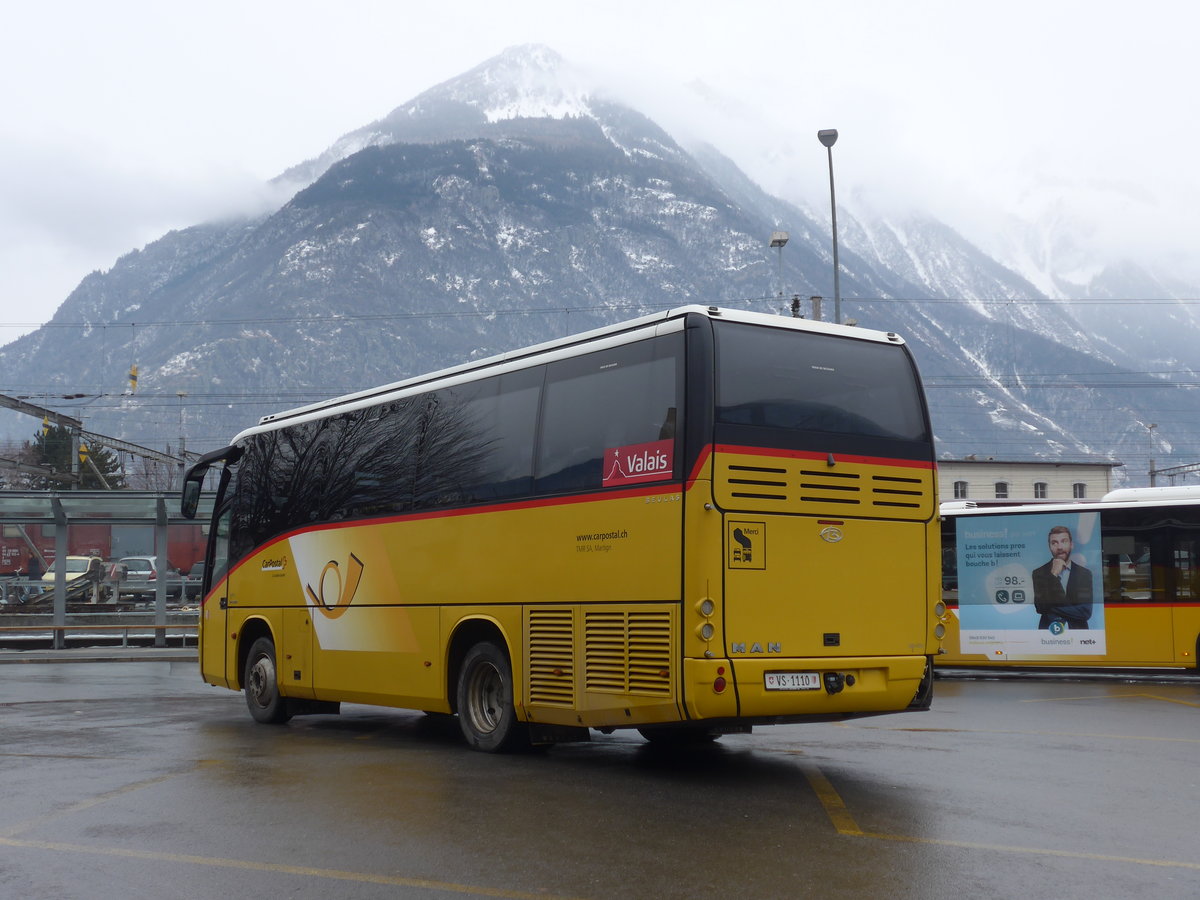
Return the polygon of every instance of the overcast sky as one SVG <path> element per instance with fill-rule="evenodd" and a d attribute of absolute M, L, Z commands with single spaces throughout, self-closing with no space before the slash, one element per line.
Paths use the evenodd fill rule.
<path fill-rule="evenodd" d="M 839 128 L 835 159 L 839 197 L 929 208 L 989 248 L 1002 215 L 1055 216 L 1104 254 L 1163 260 L 1199 275 L 1200 194 L 1196 49 L 1200 6 L 1184 0 L 962 2 L 958 0 L 870 0 L 752 4 L 610 0 L 595 4 L 461 1 L 451 4 L 289 0 L 213 0 L 200 4 L 68 0 L 58 3 L 7 3 L 0 41 L 0 344 L 46 321 L 83 276 L 165 233 L 254 201 L 264 180 L 323 150 L 337 138 L 515 44 L 544 43 L 574 62 L 613 73 L 651 115 L 673 130 L 719 128 L 731 153 L 768 189 L 827 202 L 826 159 L 814 133 L 821 128 Z M 720 116 L 685 123 L 696 109 L 676 99 L 694 81 L 742 106 L 739 127 L 725 127 Z"/>

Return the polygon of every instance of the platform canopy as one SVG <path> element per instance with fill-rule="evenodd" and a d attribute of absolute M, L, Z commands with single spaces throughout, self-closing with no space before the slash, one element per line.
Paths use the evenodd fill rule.
<path fill-rule="evenodd" d="M 163 525 L 207 522 L 212 515 L 213 494 L 203 495 L 196 519 L 185 519 L 180 512 L 180 500 L 178 491 L 0 491 L 0 524 L 51 525 L 107 524 L 114 525 Z"/>

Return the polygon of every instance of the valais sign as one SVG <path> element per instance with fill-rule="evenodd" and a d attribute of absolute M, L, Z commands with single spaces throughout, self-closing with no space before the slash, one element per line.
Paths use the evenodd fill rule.
<path fill-rule="evenodd" d="M 665 440 L 653 442 L 606 449 L 602 486 L 611 486 L 668 479 L 673 473 L 673 462 L 674 440 Z"/>

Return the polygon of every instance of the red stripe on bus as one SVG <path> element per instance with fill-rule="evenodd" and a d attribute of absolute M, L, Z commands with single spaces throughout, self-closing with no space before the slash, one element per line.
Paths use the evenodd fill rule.
<path fill-rule="evenodd" d="M 528 509 L 562 506 L 612 499 L 624 499 L 682 493 L 684 489 L 678 482 L 672 481 L 650 486 L 640 486 L 636 488 L 591 493 L 490 505 L 478 505 L 446 510 L 433 510 L 390 516 L 362 518 L 347 521 L 322 523 L 285 532 L 256 547 L 231 568 L 229 575 L 237 571 L 267 549 L 300 534 L 384 524 L 401 523 Z M 210 596 L 217 594 L 215 587 Z M 208 602 L 206 597 L 201 606 Z"/>
<path fill-rule="evenodd" d="M 1136 609 L 1159 609 L 1200 608 L 1200 601 L 1160 602 L 1136 602 L 1106 601 L 1102 604 L 1105 610 Z M 956 610 L 961 608 L 961 604 L 955 602 L 943 601 L 948 609 Z"/>

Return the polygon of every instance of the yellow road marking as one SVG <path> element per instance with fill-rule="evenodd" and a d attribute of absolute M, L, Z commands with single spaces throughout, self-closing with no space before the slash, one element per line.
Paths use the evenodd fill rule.
<path fill-rule="evenodd" d="M 1123 863 L 1159 867 L 1179 868 L 1200 871 L 1200 863 L 1183 861 L 1142 858 L 1093 853 L 952 840 L 880 833 L 862 831 L 834 787 L 817 767 L 805 764 L 802 768 L 808 781 L 832 822 L 838 834 L 886 841 L 1015 853 L 1037 856 Z"/>
<path fill-rule="evenodd" d="M 174 772 L 129 784 L 80 801 L 45 815 L 0 830 L 0 845 L 54 851 L 171 862 L 331 879 L 336 880 L 421 888 L 469 895 L 527 900 L 565 900 L 546 893 L 532 893 L 397 876 L 209 857 L 133 849 L 91 846 L 17 838 L 15 835 L 71 813 L 83 811 L 125 794 L 171 780 L 185 772 Z M 221 764 L 214 760 L 197 760 L 195 769 Z"/>
<path fill-rule="evenodd" d="M 59 853 L 79 853 L 95 855 L 187 864 L 353 882 L 418 888 L 478 896 L 508 898 L 515 900 L 569 900 L 555 895 L 483 887 L 424 879 L 303 866 L 299 866 L 131 849 L 90 846 L 57 842 L 29 840 L 0 837 L 0 845 L 14 847 L 53 851 Z"/>
<path fill-rule="evenodd" d="M 1200 703 L 1172 698 L 1144 692 L 1115 695 L 1050 698 L 1034 698 L 1018 701 L 1024 703 L 1039 703 L 1073 701 L 1136 699 L 1149 699 L 1188 706 L 1195 708 L 1200 708 Z"/>
<path fill-rule="evenodd" d="M 121 795 L 170 780 L 178 776 L 180 772 L 176 772 L 129 784 L 113 790 L 85 799 L 42 816 L 0 829 L 0 838 L 8 838 L 27 830 L 68 814 L 88 809 Z"/>
<path fill-rule="evenodd" d="M 1200 738 L 1192 738 L 1150 735 L 1126 735 L 1110 733 L 1066 732 L 1042 731 L 1028 731 L 1008 729 L 923 729 L 888 727 L 881 727 L 876 725 L 864 726 L 860 725 L 855 727 L 867 730 L 894 732 L 966 734 L 977 735 L 1004 735 L 1096 738 L 1116 740 L 1184 743 L 1200 743 Z"/>
<path fill-rule="evenodd" d="M 1142 858 L 1082 852 L 952 840 L 877 833 L 863 833 L 864 837 L 888 841 L 954 847 L 1060 858 L 1084 859 L 1094 861 L 1115 862 L 1149 866 L 1177 868 L 1200 871 L 1200 863 L 1184 861 Z"/>
<path fill-rule="evenodd" d="M 818 768 L 812 765 L 803 765 L 802 768 L 809 783 L 833 824 L 839 834 L 861 836 L 865 834 L 859 827 L 840 796 L 833 786 Z"/>

